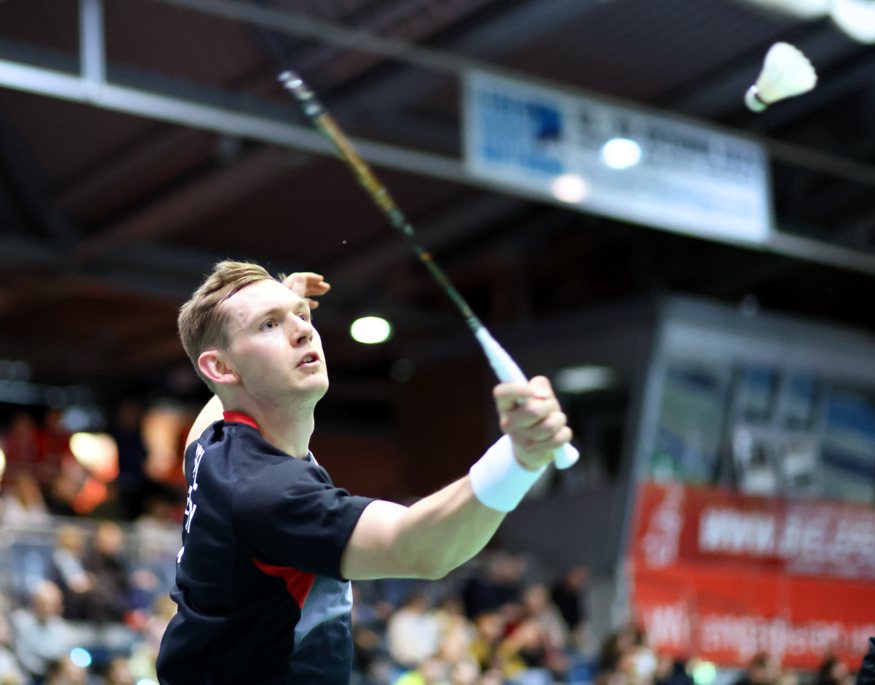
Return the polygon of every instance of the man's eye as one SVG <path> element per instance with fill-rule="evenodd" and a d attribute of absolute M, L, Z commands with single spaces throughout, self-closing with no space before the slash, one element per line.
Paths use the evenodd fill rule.
<path fill-rule="evenodd" d="M 299 314 L 299 316 L 302 320 L 310 322 L 311 318 L 310 314 L 306 312 L 303 312 Z"/>
<path fill-rule="evenodd" d="M 261 324 L 259 328 L 261 330 L 269 330 L 274 328 L 277 326 L 277 322 L 272 319 L 268 319 Z"/>

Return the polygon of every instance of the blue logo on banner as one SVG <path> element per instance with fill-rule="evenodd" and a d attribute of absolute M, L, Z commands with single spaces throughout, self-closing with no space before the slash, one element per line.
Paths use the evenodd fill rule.
<path fill-rule="evenodd" d="M 519 167 L 528 172 L 552 177 L 564 173 L 564 166 L 559 152 L 562 144 L 563 128 L 562 113 L 555 107 L 495 92 L 479 92 L 478 97 L 478 117 L 482 135 L 478 152 L 481 157 L 494 163 Z"/>

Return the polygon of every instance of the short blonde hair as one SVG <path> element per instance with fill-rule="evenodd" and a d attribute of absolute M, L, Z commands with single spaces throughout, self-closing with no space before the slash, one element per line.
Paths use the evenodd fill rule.
<path fill-rule="evenodd" d="M 205 378 L 198 367 L 198 358 L 203 351 L 212 347 L 224 349 L 229 343 L 226 327 L 227 314 L 220 305 L 243 288 L 255 282 L 266 280 L 278 280 L 260 265 L 248 262 L 223 261 L 216 264 L 210 274 L 192 296 L 180 309 L 178 320 L 178 330 L 182 344 L 195 369 L 204 382 L 213 390 L 213 385 Z"/>

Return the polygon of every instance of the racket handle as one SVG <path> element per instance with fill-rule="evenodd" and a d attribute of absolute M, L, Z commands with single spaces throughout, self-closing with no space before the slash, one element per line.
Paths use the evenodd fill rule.
<path fill-rule="evenodd" d="M 501 382 L 528 382 L 527 377 L 505 349 L 494 339 L 486 328 L 482 326 L 475 331 L 475 335 L 496 375 Z M 554 463 L 557 469 L 566 469 L 573 465 L 579 459 L 579 452 L 573 445 L 567 443 L 554 451 Z"/>

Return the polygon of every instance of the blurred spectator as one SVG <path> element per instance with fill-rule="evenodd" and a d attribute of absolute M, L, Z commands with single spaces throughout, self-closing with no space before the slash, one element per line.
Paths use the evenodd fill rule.
<path fill-rule="evenodd" d="M 569 632 L 579 636 L 584 628 L 587 617 L 587 588 L 589 576 L 587 569 L 581 565 L 569 569 L 566 573 L 553 583 L 550 589 L 551 598 L 566 623 Z"/>
<path fill-rule="evenodd" d="M 119 403 L 110 432 L 116 442 L 118 449 L 118 459 L 117 494 L 122 515 L 125 520 L 134 520 L 142 513 L 149 483 L 145 470 L 147 451 L 142 437 L 141 426 L 143 411 L 142 405 L 134 398 L 126 398 Z"/>
<path fill-rule="evenodd" d="M 779 672 L 778 666 L 772 658 L 765 652 L 760 652 L 753 657 L 746 670 L 739 679 L 733 685 L 774 685 L 777 680 Z"/>
<path fill-rule="evenodd" d="M 527 620 L 521 623 L 500 643 L 497 653 L 502 672 L 505 677 L 514 680 L 521 679 L 538 683 L 542 681 L 546 684 L 550 681 L 545 665 L 546 649 L 543 638 L 536 623 Z M 531 672 L 523 675 L 526 670 Z"/>
<path fill-rule="evenodd" d="M 654 652 L 647 644 L 642 631 L 641 639 L 626 649 L 620 658 L 617 670 L 625 676 L 625 682 L 631 685 L 650 685 L 655 682 L 658 661 Z"/>
<path fill-rule="evenodd" d="M 394 685 L 450 685 L 450 667 L 441 660 L 433 658 L 429 658 L 424 660 L 415 668 L 401 675 L 398 679 L 394 681 Z"/>
<path fill-rule="evenodd" d="M 89 620 L 100 622 L 118 622 L 122 621 L 129 607 L 128 600 L 131 588 L 128 576 L 127 563 L 124 553 L 124 533 L 117 523 L 110 521 L 102 521 L 97 527 L 91 547 L 84 558 L 84 568 L 91 578 L 92 587 L 89 593 L 86 612 Z"/>
<path fill-rule="evenodd" d="M 496 553 L 487 560 L 486 576 L 476 575 L 472 576 L 463 587 L 462 594 L 466 615 L 472 619 L 486 612 L 490 612 L 498 609 L 505 605 L 519 602 L 521 578 L 524 568 L 522 561 L 506 553 Z"/>
<path fill-rule="evenodd" d="M 471 650 L 472 644 L 476 634 L 475 628 L 465 617 L 461 602 L 457 597 L 448 596 L 442 603 L 437 612 L 441 635 L 439 651 L 439 656 L 450 664 L 458 664 L 464 662 L 470 662 L 476 667 Z M 479 667 L 476 671 L 479 675 Z"/>
<path fill-rule="evenodd" d="M 475 634 L 470 646 L 470 650 L 482 673 L 490 672 L 498 667 L 498 648 L 504 635 L 506 622 L 502 614 L 497 611 L 480 613 L 474 620 Z"/>
<path fill-rule="evenodd" d="M 61 592 L 55 584 L 45 580 L 34 590 L 29 607 L 16 610 L 11 616 L 14 637 L 13 642 L 15 654 L 19 662 L 32 679 L 35 685 L 42 685 L 46 678 L 51 664 L 62 658 L 70 648 L 72 635 L 70 627 L 61 615 L 63 607 Z"/>
<path fill-rule="evenodd" d="M 559 611 L 551 599 L 547 589 L 543 584 L 537 583 L 529 586 L 523 592 L 523 606 L 525 614 L 528 618 L 536 623 L 544 638 L 547 648 L 552 651 L 563 651 L 568 645 L 568 632 L 567 627 Z"/>
<path fill-rule="evenodd" d="M 821 663 L 815 676 L 814 685 L 847 685 L 850 678 L 850 673 L 848 667 L 844 662 L 833 655 L 828 655 Z"/>
<path fill-rule="evenodd" d="M 86 548 L 85 532 L 77 526 L 67 523 L 56 530 L 55 547 L 48 575 L 50 580 L 59 587 L 63 597 L 64 617 L 70 620 L 85 620 L 89 618 L 90 594 L 94 587 L 93 577 L 86 571 L 84 559 Z"/>
<path fill-rule="evenodd" d="M 68 466 L 62 466 L 60 472 L 56 473 L 49 484 L 46 496 L 47 505 L 51 513 L 56 516 L 69 517 L 78 515 L 73 505 L 85 477 L 84 470 L 77 462 Z"/>
<path fill-rule="evenodd" d="M 422 661 L 437 654 L 440 644 L 440 621 L 436 613 L 430 607 L 428 601 L 423 593 L 415 592 L 408 599 L 389 619 L 387 626 L 387 642 L 389 653 L 395 662 L 406 668 L 414 668 Z"/>
<path fill-rule="evenodd" d="M 30 473 L 23 471 L 13 477 L 11 485 L 3 494 L 2 501 L 3 511 L 2 509 L 3 523 L 8 527 L 46 526 L 51 522 L 50 514 L 38 482 L 34 476 Z"/>
<path fill-rule="evenodd" d="M 862 661 L 856 680 L 856 685 L 875 685 L 875 637 L 869 637 L 868 650 Z"/>
<path fill-rule="evenodd" d="M 70 433 L 63 423 L 63 412 L 58 409 L 48 409 L 44 417 L 39 435 L 40 469 L 40 480 L 44 486 L 48 485 L 65 464 L 70 464 L 74 459 L 69 447 L 70 441 Z"/>
<path fill-rule="evenodd" d="M 25 676 L 12 647 L 12 635 L 8 620 L 4 614 L 0 613 L 0 685 L 24 685 L 25 681 Z"/>
<path fill-rule="evenodd" d="M 163 588 L 172 587 L 175 579 L 176 555 L 181 544 L 180 523 L 175 519 L 171 493 L 164 488 L 156 485 L 144 499 L 142 512 L 133 525 L 137 541 L 137 565 L 139 569 L 147 570 L 154 576 L 157 583 Z M 151 602 L 156 592 L 160 592 L 162 588 L 156 587 L 148 594 L 148 601 Z M 135 601 L 138 607 L 142 606 L 142 601 Z"/>
<path fill-rule="evenodd" d="M 135 685 L 135 679 L 130 667 L 130 663 L 127 657 L 121 656 L 115 656 L 109 663 L 103 685 Z"/>
<path fill-rule="evenodd" d="M 46 685 L 90 685 L 87 669 L 75 664 L 69 656 L 65 656 L 55 661 L 49 665 L 44 683 Z"/>
<path fill-rule="evenodd" d="M 687 671 L 686 665 L 683 661 L 667 656 L 663 655 L 658 657 L 654 679 L 655 685 L 694 685 L 694 681 L 691 675 Z"/>
<path fill-rule="evenodd" d="M 6 469 L 3 483 L 9 482 L 22 472 L 27 472 L 39 478 L 40 454 L 40 443 L 38 427 L 37 423 L 32 416 L 20 410 L 12 415 L 3 440 L 2 445 L 6 455 Z"/>

